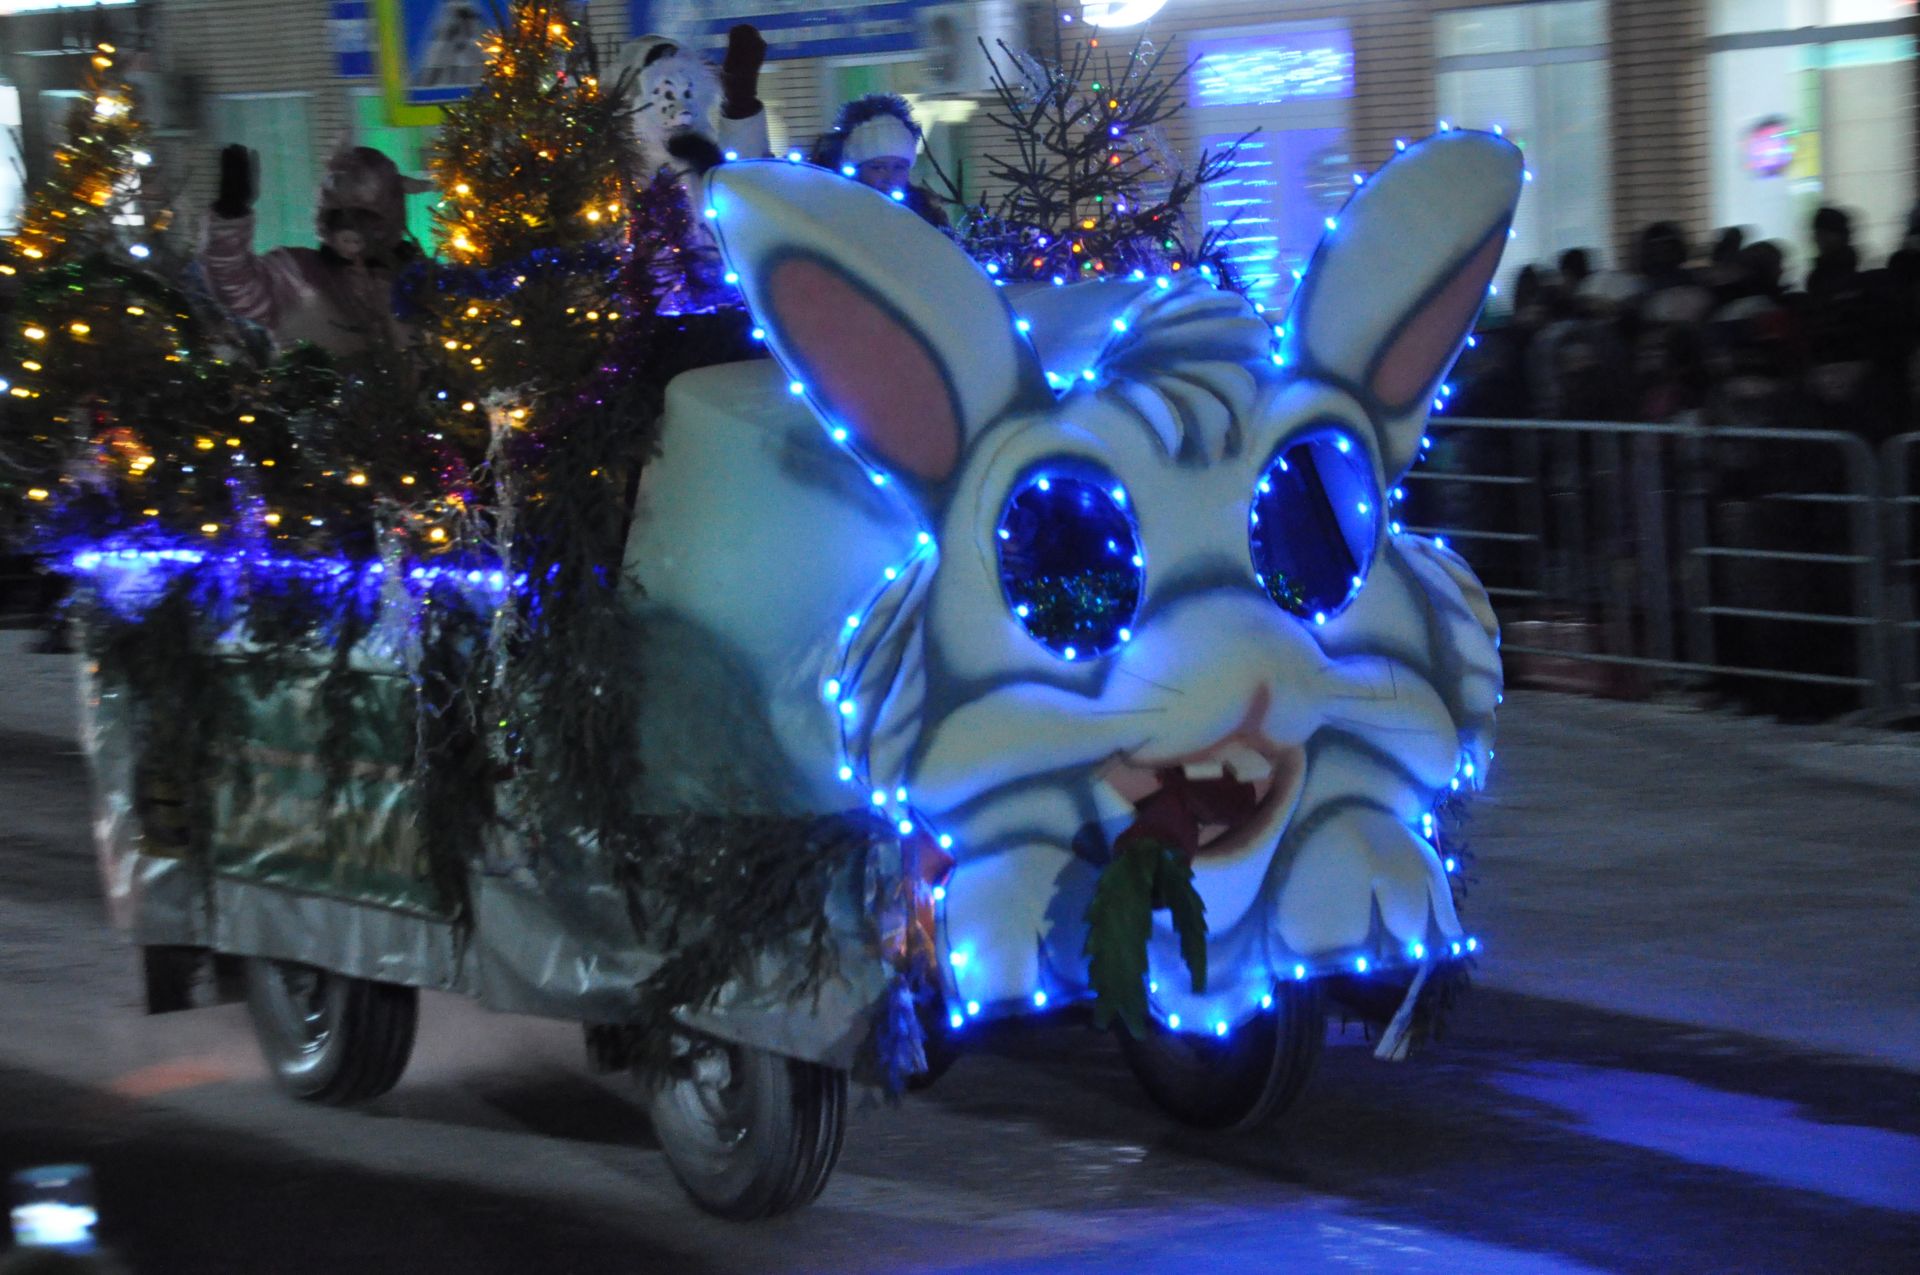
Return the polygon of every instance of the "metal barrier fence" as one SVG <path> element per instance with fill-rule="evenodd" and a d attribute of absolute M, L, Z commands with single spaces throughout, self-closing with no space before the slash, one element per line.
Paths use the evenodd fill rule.
<path fill-rule="evenodd" d="M 1455 419 L 1440 431 L 1426 462 L 1408 475 L 1404 521 L 1413 531 L 1444 536 L 1478 569 L 1503 619 L 1505 653 L 1517 680 L 1579 680 L 1632 695 L 1671 685 L 1716 690 L 1759 707 L 1812 715 L 1894 716 L 1920 707 L 1920 625 L 1913 602 L 1920 557 L 1914 538 L 1920 433 L 1890 440 L 1878 458 L 1860 437 L 1837 432 L 1625 423 Z"/>
<path fill-rule="evenodd" d="M 1888 614 L 1891 689 L 1895 701 L 1907 711 L 1920 711 L 1920 513 L 1920 431 L 1896 436 L 1882 445 L 1881 462 L 1886 508 L 1884 545 L 1889 595 Z"/>

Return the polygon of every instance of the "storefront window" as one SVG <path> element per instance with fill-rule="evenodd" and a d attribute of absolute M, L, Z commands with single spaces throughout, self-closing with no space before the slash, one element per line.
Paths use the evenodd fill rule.
<path fill-rule="evenodd" d="M 1899 245 L 1914 198 L 1914 0 L 1715 0 L 1710 62 L 1714 213 L 1716 224 L 1746 226 L 1751 234 L 1805 245 L 1813 212 L 1823 205 L 1836 205 L 1854 214 L 1856 245 L 1869 266 Z"/>
<path fill-rule="evenodd" d="M 1352 193 L 1353 162 L 1348 140 L 1349 111 L 1353 90 L 1353 52 L 1349 32 L 1343 27 L 1288 25 L 1194 33 L 1186 50 L 1193 67 L 1187 85 L 1199 145 L 1216 153 L 1251 131 L 1232 173 L 1204 189 L 1202 215 L 1208 232 L 1218 232 L 1225 257 L 1248 296 L 1272 308 L 1284 307 L 1323 230 L 1325 218 L 1334 214 Z"/>
<path fill-rule="evenodd" d="M 433 128 L 422 126 L 390 126 L 384 93 L 378 89 L 356 90 L 353 96 L 358 144 L 378 149 L 393 159 L 402 173 L 411 176 L 428 176 L 429 151 Z M 432 209 L 439 195 L 430 191 L 406 196 L 407 230 L 428 254 L 435 250 L 435 232 Z"/>
<path fill-rule="evenodd" d="M 1560 0 L 1556 2 L 1460 10 L 1436 15 L 1437 95 L 1441 118 L 1456 126 L 1500 130 L 1521 148 L 1537 180 L 1527 187 L 1514 222 L 1514 236 L 1502 264 L 1503 280 L 1528 264 L 1544 261 L 1569 248 L 1601 249 L 1610 242 L 1610 173 L 1611 151 L 1607 8 L 1605 0 Z"/>
<path fill-rule="evenodd" d="M 16 232 L 24 197 L 23 179 L 24 161 L 21 140 L 22 112 L 18 88 L 0 82 L 0 236 Z"/>
<path fill-rule="evenodd" d="M 314 206 L 319 174 L 314 158 L 308 113 L 309 95 L 302 93 L 219 95 L 210 100 L 211 135 L 219 145 L 240 144 L 253 148 L 259 154 L 259 186 L 256 213 L 255 241 L 261 250 L 282 245 L 310 245 L 314 238 Z"/>

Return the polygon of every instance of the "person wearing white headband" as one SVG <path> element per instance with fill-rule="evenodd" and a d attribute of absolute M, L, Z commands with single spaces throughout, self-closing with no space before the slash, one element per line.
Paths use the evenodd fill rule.
<path fill-rule="evenodd" d="M 936 226 L 945 227 L 948 221 L 932 193 L 911 183 L 910 176 L 922 142 L 922 132 L 906 101 L 897 95 L 873 94 L 850 101 L 842 106 L 832 130 L 822 138 L 814 154 L 815 162 L 838 170 L 868 186 L 888 194 Z"/>

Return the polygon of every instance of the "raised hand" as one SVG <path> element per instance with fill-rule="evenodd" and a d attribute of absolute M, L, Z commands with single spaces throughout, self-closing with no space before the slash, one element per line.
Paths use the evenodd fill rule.
<path fill-rule="evenodd" d="M 238 218 L 250 213 L 257 197 L 258 155 L 245 146 L 235 144 L 224 147 L 220 153 L 218 191 L 213 207 L 216 214 L 226 218 Z"/>
<path fill-rule="evenodd" d="M 721 71 L 721 78 L 724 92 L 723 111 L 728 118 L 743 119 L 755 114 L 762 108 L 757 96 L 758 77 L 768 49 L 768 43 L 754 26 L 742 23 L 731 27 L 728 36 L 728 45 Z"/>

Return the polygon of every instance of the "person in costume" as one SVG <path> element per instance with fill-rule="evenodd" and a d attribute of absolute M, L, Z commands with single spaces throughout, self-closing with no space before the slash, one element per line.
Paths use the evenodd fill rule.
<path fill-rule="evenodd" d="M 643 183 L 667 168 L 684 180 L 694 166 L 674 154 L 674 143 L 699 138 L 736 157 L 761 158 L 771 153 L 765 109 L 757 96 L 758 77 L 769 46 L 754 26 L 739 23 L 729 30 L 726 54 L 718 71 L 696 53 L 664 37 L 650 34 L 634 42 L 624 55 L 636 78 L 635 138 L 639 149 Z"/>
<path fill-rule="evenodd" d="M 369 341 L 404 342 L 405 333 L 393 314 L 393 285 L 400 268 L 420 257 L 420 249 L 406 236 L 405 195 L 431 189 L 431 182 L 402 175 L 390 157 L 369 147 L 340 147 L 330 160 L 317 198 L 316 225 L 319 247 L 282 246 L 257 254 L 254 243 L 257 157 L 245 146 L 230 145 L 220 153 L 218 193 L 203 233 L 199 258 L 214 299 L 233 316 L 265 327 L 277 350 L 309 343 L 336 354 L 362 349 Z"/>
<path fill-rule="evenodd" d="M 931 224 L 945 230 L 950 222 L 932 191 L 912 183 L 910 174 L 924 138 L 907 102 L 900 95 L 871 94 L 843 104 L 833 127 L 816 145 L 813 160 L 821 166 L 835 169 L 863 184 L 893 196 Z"/>

